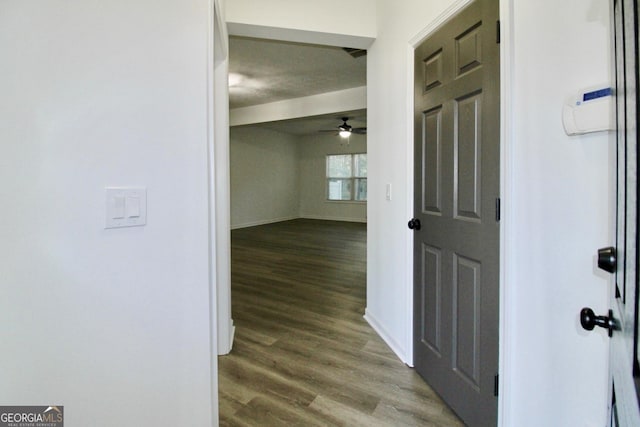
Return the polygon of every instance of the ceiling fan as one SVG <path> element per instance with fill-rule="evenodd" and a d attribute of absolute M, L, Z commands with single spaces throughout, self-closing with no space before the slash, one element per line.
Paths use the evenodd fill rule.
<path fill-rule="evenodd" d="M 319 132 L 337 132 L 337 134 L 343 138 L 348 138 L 352 134 L 366 134 L 366 127 L 362 127 L 354 128 L 346 122 L 350 119 L 347 117 L 343 117 L 340 119 L 344 122 L 336 128 L 338 129 L 328 130 L 322 130 Z"/>

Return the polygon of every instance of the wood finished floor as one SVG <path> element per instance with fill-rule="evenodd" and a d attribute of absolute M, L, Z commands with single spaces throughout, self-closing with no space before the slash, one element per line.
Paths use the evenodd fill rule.
<path fill-rule="evenodd" d="M 308 220 L 296 220 L 232 231 L 232 309 L 236 330 L 232 353 L 219 358 L 220 426 L 459 426 L 463 425 L 416 373 L 401 362 L 363 319 L 366 287 L 366 224 Z"/>

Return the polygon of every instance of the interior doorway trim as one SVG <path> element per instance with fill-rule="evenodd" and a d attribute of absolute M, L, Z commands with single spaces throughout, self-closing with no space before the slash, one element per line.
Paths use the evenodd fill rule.
<path fill-rule="evenodd" d="M 516 305 L 511 304 L 512 298 L 509 285 L 515 274 L 510 258 L 513 237 L 512 225 L 514 221 L 513 205 L 509 202 L 513 193 L 512 176 L 512 149 L 513 119 L 512 114 L 513 62 L 514 58 L 513 49 L 513 42 L 514 36 L 512 22 L 513 0 L 500 0 L 500 86 L 500 135 L 501 139 L 500 180 L 501 214 L 500 229 L 500 262 L 499 329 L 498 426 L 507 426 L 512 425 L 510 409 L 511 394 L 510 390 L 512 362 L 509 357 L 515 352 L 511 351 L 512 335 L 510 329 L 511 319 L 515 318 L 510 308 Z"/>
<path fill-rule="evenodd" d="M 217 355 L 227 354 L 231 351 L 235 329 L 231 313 L 231 297 L 230 226 L 230 193 L 229 174 L 226 168 L 221 169 L 220 164 L 229 164 L 229 122 L 228 99 L 228 61 L 229 53 L 227 27 L 219 7 L 219 1 L 216 0 L 215 21 L 216 28 L 214 52 L 213 88 L 215 103 L 213 111 L 215 145 L 211 148 L 215 166 L 209 178 L 214 188 L 209 196 L 215 213 L 215 219 L 212 218 L 212 225 L 215 229 L 215 236 L 212 236 L 216 249 L 212 254 L 212 261 L 215 265 L 215 291 L 217 295 Z"/>
<path fill-rule="evenodd" d="M 215 146 L 216 142 L 216 106 L 221 104 L 221 99 L 215 91 L 216 81 L 215 66 L 220 58 L 225 58 L 228 51 L 225 47 L 226 34 L 218 0 L 209 0 L 208 5 L 207 34 L 207 57 L 206 61 L 207 75 L 206 81 L 207 85 L 206 97 L 207 103 L 207 168 L 208 190 L 208 270 L 210 341 L 211 405 L 211 417 L 212 425 L 217 426 L 219 417 L 218 372 L 217 356 L 218 352 L 218 321 L 217 317 L 219 306 L 216 289 L 216 279 L 217 269 L 215 259 L 217 250 L 216 239 L 217 234 L 216 191 L 214 178 L 216 170 Z"/>

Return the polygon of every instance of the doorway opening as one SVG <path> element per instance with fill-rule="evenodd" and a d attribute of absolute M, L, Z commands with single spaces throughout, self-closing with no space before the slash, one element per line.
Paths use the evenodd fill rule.
<path fill-rule="evenodd" d="M 355 51 L 336 47 L 232 36 L 229 41 L 229 80 L 230 140 L 228 158 L 230 197 L 230 226 L 232 230 L 304 218 L 366 223 L 366 50 Z M 346 174 L 330 183 L 327 179 L 327 157 L 336 155 L 365 157 L 356 172 L 353 167 L 339 171 Z M 330 200 L 329 183 L 334 193 L 336 184 L 344 189 L 338 193 L 342 200 Z M 346 138 L 339 135 L 341 125 L 346 125 L 350 131 Z"/>

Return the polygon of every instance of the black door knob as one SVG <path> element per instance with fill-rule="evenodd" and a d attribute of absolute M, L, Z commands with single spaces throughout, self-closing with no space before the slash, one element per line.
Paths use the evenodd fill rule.
<path fill-rule="evenodd" d="M 616 251 L 614 247 L 606 247 L 604 248 L 598 249 L 598 267 L 601 269 L 611 273 L 615 272 L 617 266 Z"/>
<path fill-rule="evenodd" d="M 420 230 L 421 226 L 420 220 L 416 218 L 412 218 L 408 223 L 408 228 L 414 230 Z"/>
<path fill-rule="evenodd" d="M 609 337 L 611 337 L 613 332 L 616 328 L 616 323 L 613 318 L 613 313 L 610 309 L 607 316 L 597 316 L 591 308 L 583 308 L 580 313 L 580 319 L 581 325 L 584 329 L 589 331 L 593 330 L 595 326 L 598 326 L 607 329 Z"/>

